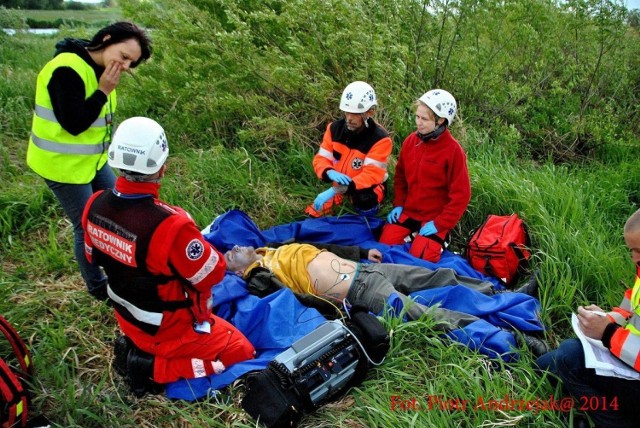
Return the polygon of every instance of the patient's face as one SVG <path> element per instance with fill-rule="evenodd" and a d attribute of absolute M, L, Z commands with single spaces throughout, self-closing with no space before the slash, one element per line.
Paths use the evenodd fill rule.
<path fill-rule="evenodd" d="M 253 263 L 259 259 L 259 257 L 254 248 L 250 246 L 242 247 L 237 245 L 224 254 L 228 270 L 236 272 L 243 271 Z"/>

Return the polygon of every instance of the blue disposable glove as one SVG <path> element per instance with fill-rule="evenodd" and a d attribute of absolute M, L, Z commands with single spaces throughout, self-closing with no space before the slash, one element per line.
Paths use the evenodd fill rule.
<path fill-rule="evenodd" d="M 330 180 L 334 181 L 339 184 L 346 185 L 347 185 L 352 181 L 351 177 L 348 176 L 344 174 L 340 173 L 335 170 L 331 170 L 327 171 L 327 176 Z"/>
<path fill-rule="evenodd" d="M 315 198 L 314 203 L 314 209 L 317 210 L 321 210 L 324 205 L 327 202 L 334 197 L 336 193 L 333 187 L 332 187 L 322 192 Z"/>
<path fill-rule="evenodd" d="M 419 234 L 423 236 L 429 236 L 437 233 L 438 232 L 436 227 L 435 226 L 434 221 L 429 221 L 420 229 Z"/>
<path fill-rule="evenodd" d="M 399 206 L 392 209 L 387 218 L 388 223 L 392 224 L 397 222 L 403 210 L 403 206 Z"/>

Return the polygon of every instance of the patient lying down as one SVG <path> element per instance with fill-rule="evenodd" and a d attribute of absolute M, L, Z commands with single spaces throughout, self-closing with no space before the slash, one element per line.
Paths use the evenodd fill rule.
<path fill-rule="evenodd" d="M 362 305 L 372 312 L 381 314 L 390 296 L 395 292 L 402 300 L 407 308 L 407 317 L 411 320 L 416 320 L 426 313 L 435 319 L 439 327 L 445 330 L 460 328 L 479 319 L 472 315 L 436 307 L 428 307 L 411 300 L 408 295 L 413 292 L 437 287 L 463 285 L 490 296 L 496 292 L 491 282 L 457 275 L 452 269 L 444 268 L 433 270 L 418 266 L 382 263 L 382 254 L 376 249 L 365 249 L 358 247 L 321 244 L 294 243 L 280 246 L 276 248 L 268 247 L 257 248 L 235 246 L 225 253 L 227 268 L 246 279 L 251 293 L 260 295 L 268 294 L 284 286 L 299 294 L 317 296 L 341 304 L 345 301 L 351 305 Z M 359 263 L 362 258 L 374 263 Z"/>

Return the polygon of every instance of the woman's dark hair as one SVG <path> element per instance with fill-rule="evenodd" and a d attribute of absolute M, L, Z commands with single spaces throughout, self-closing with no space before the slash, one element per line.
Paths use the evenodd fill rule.
<path fill-rule="evenodd" d="M 92 51 L 103 49 L 111 45 L 116 44 L 131 39 L 136 39 L 139 43 L 141 50 L 141 55 L 137 62 L 131 64 L 131 68 L 135 68 L 142 62 L 150 58 L 152 51 L 151 41 L 146 32 L 136 25 L 130 22 L 122 21 L 110 25 L 101 29 L 95 34 L 87 46 L 87 50 Z M 107 40 L 103 40 L 106 35 L 110 36 Z"/>

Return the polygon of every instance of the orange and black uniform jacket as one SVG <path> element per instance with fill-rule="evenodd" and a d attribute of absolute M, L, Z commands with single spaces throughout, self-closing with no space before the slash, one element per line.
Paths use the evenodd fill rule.
<path fill-rule="evenodd" d="M 319 178 L 327 182 L 332 182 L 326 175 L 327 171 L 333 169 L 352 178 L 346 193 L 351 194 L 356 191 L 372 188 L 382 184 L 387 178 L 387 162 L 392 150 L 392 142 L 387 131 L 370 117 L 367 121 L 368 126 L 358 133 L 354 133 L 348 130 L 345 119 L 338 120 L 328 125 L 319 150 L 313 160 L 314 171 Z"/>

